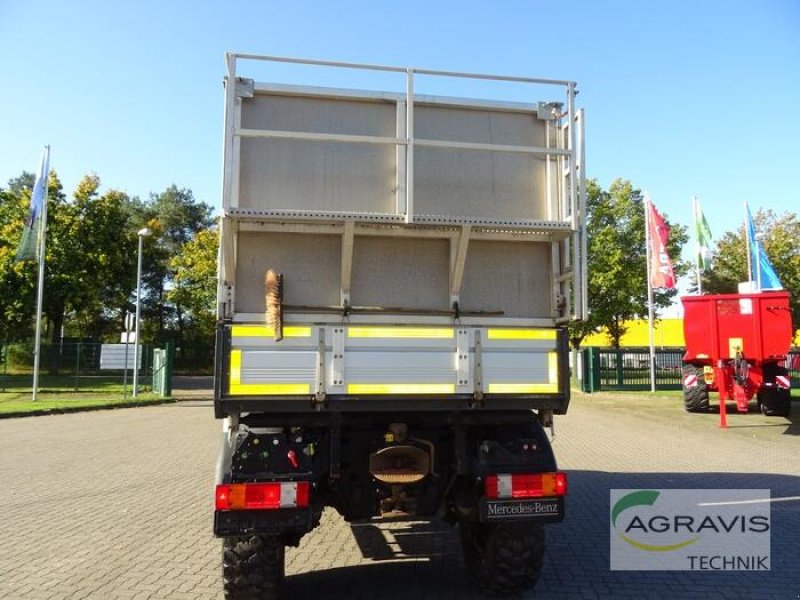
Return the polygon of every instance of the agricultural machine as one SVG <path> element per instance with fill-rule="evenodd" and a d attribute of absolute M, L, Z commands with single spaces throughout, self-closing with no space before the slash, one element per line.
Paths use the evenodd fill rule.
<path fill-rule="evenodd" d="M 790 380 L 785 363 L 791 343 L 793 332 L 788 292 L 776 291 L 747 294 L 705 295 L 683 297 L 686 352 L 683 358 L 683 375 L 682 379 L 685 408 L 690 412 L 706 412 L 709 408 L 709 391 L 719 391 L 720 404 L 733 399 L 739 413 L 748 412 L 748 403 L 755 397 L 762 413 L 771 416 L 789 416 L 791 407 Z"/>

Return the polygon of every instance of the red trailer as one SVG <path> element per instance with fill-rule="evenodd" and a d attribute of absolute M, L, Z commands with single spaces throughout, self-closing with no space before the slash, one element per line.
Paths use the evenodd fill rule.
<path fill-rule="evenodd" d="M 791 343 L 793 331 L 788 293 L 783 290 L 759 293 L 689 296 L 681 298 L 684 308 L 684 334 L 686 346 L 682 378 L 685 408 L 690 412 L 706 412 L 709 408 L 709 391 L 719 391 L 720 402 L 735 400 L 739 412 L 747 413 L 749 401 L 756 397 L 762 413 L 766 415 L 788 416 L 791 408 L 790 381 L 785 362 Z"/>

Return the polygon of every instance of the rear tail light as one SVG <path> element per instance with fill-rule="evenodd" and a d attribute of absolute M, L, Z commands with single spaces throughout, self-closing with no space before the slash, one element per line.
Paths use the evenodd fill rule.
<path fill-rule="evenodd" d="M 215 503 L 216 510 L 258 510 L 303 507 L 309 506 L 309 495 L 310 485 L 308 481 L 300 481 L 298 482 L 240 483 L 232 484 L 221 484 L 216 486 Z"/>
<path fill-rule="evenodd" d="M 517 474 L 494 474 L 485 476 L 485 493 L 488 498 L 526 498 L 564 496 L 567 492 L 567 474 L 562 472 L 548 472 L 549 473 Z"/>

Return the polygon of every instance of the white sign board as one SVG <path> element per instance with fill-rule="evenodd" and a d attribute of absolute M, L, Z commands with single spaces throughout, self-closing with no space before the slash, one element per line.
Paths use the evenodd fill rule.
<path fill-rule="evenodd" d="M 771 530 L 770 489 L 610 489 L 610 570 L 770 570 Z"/>
<path fill-rule="evenodd" d="M 106 370 L 141 369 L 141 360 L 142 348 L 138 346 L 138 361 L 134 361 L 134 355 L 137 348 L 131 344 L 101 344 L 100 369 Z M 126 363 L 126 352 L 127 354 L 127 366 Z"/>

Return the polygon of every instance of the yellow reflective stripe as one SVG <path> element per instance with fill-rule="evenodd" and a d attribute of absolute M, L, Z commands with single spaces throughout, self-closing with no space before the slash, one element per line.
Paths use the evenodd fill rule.
<path fill-rule="evenodd" d="M 302 395 L 311 393 L 311 384 L 286 383 L 264 384 L 241 384 L 242 349 L 233 349 L 230 355 L 230 366 L 229 389 L 228 391 L 230 395 Z"/>
<path fill-rule="evenodd" d="M 557 337 L 557 331 L 553 329 L 488 329 L 488 339 L 507 340 L 555 340 Z"/>
<path fill-rule="evenodd" d="M 557 383 L 508 383 L 506 384 L 489 384 L 488 389 L 488 393 L 492 394 L 497 393 L 515 394 L 532 393 L 555 393 L 559 390 Z"/>
<path fill-rule="evenodd" d="M 230 395 L 307 395 L 311 393 L 311 384 L 282 383 L 270 384 L 235 384 L 231 383 L 229 391 Z"/>
<path fill-rule="evenodd" d="M 347 391 L 350 394 L 451 394 L 455 393 L 455 385 L 451 384 L 348 384 Z"/>
<path fill-rule="evenodd" d="M 230 377 L 229 381 L 231 389 L 235 385 L 239 384 L 241 379 L 241 350 L 232 350 L 230 356 Z"/>
<path fill-rule="evenodd" d="M 446 339 L 455 337 L 455 333 L 454 329 L 448 328 L 422 328 L 400 327 L 350 327 L 348 330 L 348 337 L 353 338 L 435 338 Z"/>
<path fill-rule="evenodd" d="M 234 325 L 232 328 L 232 337 L 274 337 L 274 327 L 265 325 Z M 289 326 L 283 328 L 283 333 L 284 337 L 311 337 L 312 328 L 307 326 Z"/>
<path fill-rule="evenodd" d="M 551 383 L 558 383 L 558 355 L 554 352 L 550 352 L 548 355 L 548 381 Z"/>

